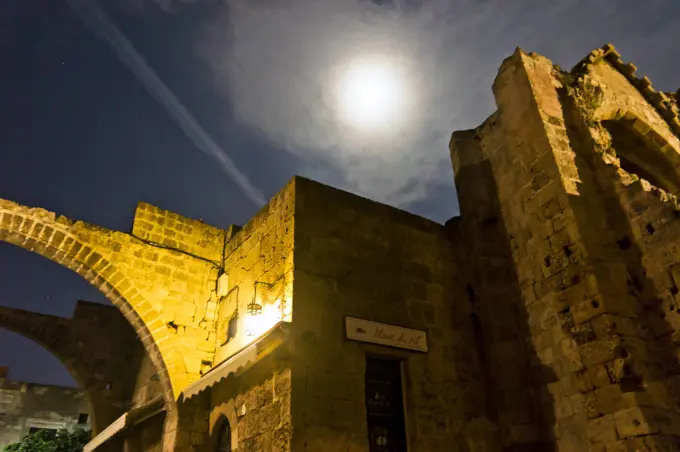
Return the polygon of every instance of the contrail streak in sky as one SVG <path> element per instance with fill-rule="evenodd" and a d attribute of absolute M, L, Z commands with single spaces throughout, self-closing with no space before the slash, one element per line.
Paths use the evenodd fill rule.
<path fill-rule="evenodd" d="M 111 21 L 105 11 L 103 11 L 96 0 L 67 0 L 68 4 L 94 34 L 103 39 L 119 58 L 136 76 L 144 85 L 149 93 L 158 101 L 197 147 L 216 160 L 229 177 L 234 181 L 243 192 L 247 198 L 259 207 L 266 203 L 264 196 L 236 166 L 232 159 L 225 152 L 208 134 L 198 123 L 185 107 L 164 83 L 127 38 Z"/>

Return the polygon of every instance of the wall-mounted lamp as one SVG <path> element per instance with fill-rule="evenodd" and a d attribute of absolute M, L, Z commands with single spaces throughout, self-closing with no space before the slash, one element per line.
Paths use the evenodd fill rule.
<path fill-rule="evenodd" d="M 250 342 L 259 337 L 281 320 L 281 304 L 279 299 L 274 303 L 268 303 L 263 306 L 263 304 L 258 303 L 257 292 L 258 285 L 263 284 L 270 288 L 275 285 L 258 281 L 254 285 L 253 300 L 246 306 L 245 329 L 246 342 Z"/>
<path fill-rule="evenodd" d="M 256 302 L 254 301 L 247 305 L 247 315 L 252 316 L 256 316 L 261 314 L 262 312 L 262 306 Z"/>

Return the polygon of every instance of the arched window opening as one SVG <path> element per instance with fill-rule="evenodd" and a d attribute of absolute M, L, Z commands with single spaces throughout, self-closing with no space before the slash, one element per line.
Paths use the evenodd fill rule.
<path fill-rule="evenodd" d="M 219 429 L 217 439 L 217 445 L 215 451 L 218 452 L 232 452 L 231 442 L 232 438 L 230 424 L 226 417 L 223 417 L 218 425 L 219 425 Z"/>
<path fill-rule="evenodd" d="M 601 123 L 610 133 L 612 141 L 612 146 L 620 162 L 622 169 L 647 181 L 656 187 L 673 194 L 680 194 L 680 180 L 676 172 L 676 166 L 648 139 L 635 130 L 627 121 L 615 120 L 606 120 Z"/>

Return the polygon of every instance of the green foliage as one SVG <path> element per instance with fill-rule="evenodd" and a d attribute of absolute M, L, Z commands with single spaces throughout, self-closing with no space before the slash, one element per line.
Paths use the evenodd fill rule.
<path fill-rule="evenodd" d="M 597 109 L 602 104 L 603 96 L 603 92 L 600 86 L 593 81 L 591 77 L 584 77 L 581 89 L 582 97 L 585 105 L 589 110 L 593 111 Z"/>
<path fill-rule="evenodd" d="M 72 433 L 67 430 L 41 430 L 23 437 L 21 441 L 9 445 L 4 448 L 3 452 L 82 452 L 84 446 L 90 439 L 90 432 L 82 429 L 75 429 Z"/>
<path fill-rule="evenodd" d="M 576 77 L 571 73 L 567 71 L 562 70 L 559 65 L 554 65 L 554 73 L 562 85 L 565 87 L 569 86 L 575 83 Z"/>

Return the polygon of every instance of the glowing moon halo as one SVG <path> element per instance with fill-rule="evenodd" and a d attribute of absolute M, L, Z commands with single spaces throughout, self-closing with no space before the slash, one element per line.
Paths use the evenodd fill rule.
<path fill-rule="evenodd" d="M 398 65 L 386 59 L 376 58 L 364 58 L 350 63 L 342 73 L 336 88 L 336 92 L 339 103 L 339 112 L 343 121 L 358 129 L 374 131 L 382 131 L 395 127 L 403 117 L 407 90 L 405 78 Z"/>

